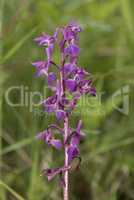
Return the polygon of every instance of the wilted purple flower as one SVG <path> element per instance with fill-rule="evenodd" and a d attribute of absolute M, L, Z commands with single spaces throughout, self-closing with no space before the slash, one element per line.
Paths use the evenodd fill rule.
<path fill-rule="evenodd" d="M 79 146 L 81 139 L 86 135 L 81 131 L 82 121 L 80 120 L 77 125 L 76 129 L 74 129 L 69 126 L 69 122 L 70 116 L 73 110 L 76 106 L 78 101 L 82 95 L 88 94 L 95 95 L 96 91 L 94 87 L 92 87 L 92 81 L 93 80 L 89 79 L 90 75 L 89 73 L 77 65 L 77 61 L 80 51 L 78 44 L 79 39 L 78 34 L 82 31 L 81 27 L 74 22 L 71 23 L 63 27 L 57 28 L 53 36 L 48 35 L 44 33 L 39 37 L 35 39 L 38 45 L 43 47 L 45 51 L 47 57 L 47 61 L 38 61 L 31 63 L 36 67 L 37 71 L 36 74 L 39 76 L 44 74 L 47 80 L 48 86 L 51 90 L 53 94 L 42 102 L 46 113 L 55 113 L 56 119 L 65 125 L 61 128 L 55 124 L 51 124 L 45 131 L 41 132 L 37 135 L 37 138 L 43 140 L 47 145 L 52 146 L 56 149 L 60 151 L 64 147 L 65 155 L 65 161 L 63 167 L 51 169 L 43 169 L 43 174 L 45 174 L 49 180 L 53 179 L 57 175 L 59 175 L 61 183 L 64 189 L 64 200 L 68 200 L 68 171 L 72 168 L 71 166 L 74 160 L 80 161 L 80 155 Z M 59 47 L 60 54 L 61 59 L 58 65 L 54 62 L 53 58 L 53 54 L 55 43 L 57 43 Z M 58 139 L 55 135 L 55 131 L 60 133 Z M 54 67 L 56 67 L 57 71 L 53 70 Z"/>
<path fill-rule="evenodd" d="M 45 141 L 47 145 L 48 143 L 49 147 L 51 145 L 57 149 L 60 150 L 62 148 L 62 144 L 61 140 L 57 139 L 55 139 L 51 131 L 52 130 L 47 129 L 47 130 L 42 132 L 37 135 L 37 139 L 41 139 Z"/>
<path fill-rule="evenodd" d="M 65 171 L 70 169 L 70 166 L 66 167 L 63 167 L 51 169 L 44 169 L 42 172 L 42 174 L 46 175 L 48 179 L 48 181 L 52 180 L 56 175 L 60 174 L 65 172 Z"/>

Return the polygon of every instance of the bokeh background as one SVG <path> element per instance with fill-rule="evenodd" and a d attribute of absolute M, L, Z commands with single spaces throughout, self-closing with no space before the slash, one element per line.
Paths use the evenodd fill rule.
<path fill-rule="evenodd" d="M 46 177 L 40 177 L 40 171 L 43 166 L 59 166 L 63 159 L 63 155 L 46 146 L 43 142 L 36 141 L 34 138 L 37 132 L 46 128 L 48 124 L 55 120 L 53 116 L 48 117 L 45 113 L 40 115 L 42 108 L 34 105 L 31 113 L 29 104 L 17 107 L 9 105 L 6 100 L 5 95 L 10 87 L 26 87 L 26 93 L 30 96 L 30 92 L 39 91 L 43 93 L 45 83 L 43 78 L 36 79 L 34 75 L 34 69 L 31 65 L 32 61 L 42 58 L 43 55 L 40 48 L 35 45 L 33 38 L 37 36 L 42 32 L 47 32 L 52 34 L 56 27 L 65 24 L 74 19 L 82 26 L 84 31 L 80 35 L 80 40 L 81 52 L 79 60 L 79 65 L 84 67 L 85 69 L 93 74 L 94 84 L 96 86 L 98 95 L 102 99 L 88 97 L 84 98 L 84 103 L 80 102 L 75 112 L 72 117 L 71 123 L 74 128 L 78 119 L 82 118 L 86 137 L 80 146 L 82 158 L 82 163 L 79 171 L 74 172 L 70 176 L 70 195 L 72 200 L 134 200 L 134 109 L 133 105 L 134 99 L 133 93 L 134 73 L 134 0 L 128 0 L 56 0 L 1 0 L 0 3 L 0 200 L 57 200 L 62 199 L 61 192 L 57 179 L 48 184 Z M 21 96 L 20 89 L 10 92 L 10 100 L 14 103 L 20 102 Z M 55 54 L 55 60 L 58 61 L 58 54 Z M 112 102 L 113 94 L 115 97 Z"/>

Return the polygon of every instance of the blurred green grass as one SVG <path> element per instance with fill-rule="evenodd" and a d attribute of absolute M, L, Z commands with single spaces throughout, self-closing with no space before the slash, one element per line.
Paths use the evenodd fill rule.
<path fill-rule="evenodd" d="M 57 159 L 57 152 L 49 149 L 44 145 L 34 140 L 34 137 L 38 131 L 45 129 L 48 123 L 54 120 L 53 116 L 49 118 L 44 115 L 39 117 L 30 112 L 28 106 L 18 107 L 12 107 L 8 105 L 5 99 L 5 94 L 9 87 L 14 86 L 28 86 L 29 91 L 40 91 L 43 93 L 44 79 L 35 79 L 34 75 L 34 71 L 30 63 L 35 60 L 41 57 L 41 53 L 34 43 L 32 39 L 43 31 L 52 33 L 56 26 L 68 23 L 70 20 L 74 19 L 83 26 L 83 31 L 80 37 L 81 54 L 79 60 L 79 64 L 93 74 L 95 86 L 97 87 L 97 93 L 102 95 L 102 103 L 100 104 L 97 99 L 85 98 L 86 104 L 81 100 L 75 113 L 74 113 L 71 123 L 74 127 L 77 121 L 81 117 L 84 123 L 84 128 L 86 135 L 86 139 L 81 143 L 82 164 L 80 170 L 70 176 L 70 195 L 73 200 L 134 200 L 134 161 L 133 157 L 134 153 L 134 129 L 133 124 L 134 116 L 133 97 L 134 69 L 134 34 L 134 13 L 133 15 L 134 4 L 134 0 L 90 0 L 64 1 L 60 0 L 56 1 L 52 0 L 47 1 L 41 0 L 36 1 L 34 0 L 0 0 L 0 7 L 0 92 L 0 180 L 0 200 L 12 200 L 16 199 L 37 200 L 57 200 L 61 199 L 61 192 L 56 180 L 48 184 L 46 178 L 40 176 L 41 166 L 54 165 L 58 166 L 62 161 L 62 153 Z M 129 111 L 128 115 L 122 114 L 114 108 L 111 99 L 113 94 L 124 86 L 128 86 L 129 90 Z M 11 99 L 15 102 L 20 101 L 20 95 L 16 92 L 11 94 Z M 122 105 L 122 99 L 118 98 L 114 102 L 118 107 Z M 56 62 L 59 55 L 55 55 Z M 90 106 L 90 102 L 95 106 Z"/>

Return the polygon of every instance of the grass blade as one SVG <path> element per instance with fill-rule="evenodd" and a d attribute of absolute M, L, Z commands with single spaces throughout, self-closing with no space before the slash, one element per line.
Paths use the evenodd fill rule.
<path fill-rule="evenodd" d="M 32 138 L 25 139 L 21 141 L 9 146 L 10 147 L 7 147 L 1 151 L 3 152 L 0 153 L 0 155 L 4 155 L 10 152 L 15 151 L 27 145 L 28 145 L 33 142 L 35 138 L 32 137 Z"/>
<path fill-rule="evenodd" d="M 37 29 L 37 27 L 34 28 L 21 39 L 15 46 L 11 48 L 7 54 L 6 54 L 2 60 L 2 63 L 4 63 L 14 55 L 22 46 L 36 31 Z"/>
<path fill-rule="evenodd" d="M 10 192 L 17 200 L 26 200 L 22 197 L 17 193 L 15 192 L 17 191 L 15 191 L 2 181 L 0 179 L 0 186 L 4 187 L 4 188 Z"/>

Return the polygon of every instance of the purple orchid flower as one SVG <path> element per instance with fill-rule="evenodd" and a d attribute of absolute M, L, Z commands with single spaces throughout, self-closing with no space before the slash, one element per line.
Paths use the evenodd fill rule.
<path fill-rule="evenodd" d="M 56 38 L 54 38 L 58 35 L 56 34 L 53 35 L 55 36 L 50 36 L 44 33 L 43 32 L 42 36 L 38 37 L 34 39 L 37 44 L 41 45 L 39 46 L 44 46 L 47 48 L 45 49 L 48 61 L 50 63 L 51 60 L 54 47 L 54 45 Z"/>
<path fill-rule="evenodd" d="M 43 33 L 42 35 L 34 39 L 35 43 L 36 41 L 40 46 L 44 46 L 48 47 L 52 44 L 54 44 L 55 40 L 56 39 L 52 36 L 46 35 L 48 34 Z"/>
<path fill-rule="evenodd" d="M 76 160 L 80 160 L 80 152 L 79 147 L 80 141 L 86 136 L 81 130 L 82 125 L 82 121 L 80 120 L 77 125 L 76 129 L 70 128 L 69 123 L 70 117 L 72 112 L 75 108 L 79 99 L 83 95 L 89 94 L 94 96 L 96 95 L 96 91 L 94 87 L 92 87 L 92 81 L 90 78 L 90 74 L 82 68 L 77 65 L 78 55 L 79 57 L 80 49 L 78 43 L 79 39 L 78 34 L 82 31 L 81 27 L 74 22 L 70 22 L 67 26 L 61 27 L 56 29 L 55 33 L 51 36 L 44 33 L 40 36 L 34 39 L 38 45 L 44 48 L 47 57 L 47 61 L 36 61 L 31 64 L 36 67 L 37 73 L 36 71 L 37 76 L 44 75 L 47 81 L 49 87 L 53 94 L 42 102 L 45 110 L 48 114 L 55 113 L 57 120 L 64 124 L 62 128 L 55 124 L 51 124 L 45 131 L 40 132 L 37 136 L 37 138 L 43 140 L 48 146 L 52 146 L 57 150 L 61 150 L 64 148 L 65 159 L 63 167 L 50 169 L 43 169 L 42 173 L 47 176 L 49 181 L 53 179 L 57 174 L 60 178 L 60 182 L 63 188 L 64 200 L 69 200 L 68 189 L 68 183 L 69 171 L 72 167 L 72 163 Z M 53 55 L 55 44 L 58 44 L 61 59 L 58 65 L 53 61 Z M 59 133 L 59 137 L 55 136 L 55 131 Z M 52 69 L 56 66 L 57 72 Z"/>
<path fill-rule="evenodd" d="M 45 61 L 35 61 L 37 62 L 33 62 L 32 64 L 35 68 L 36 67 L 37 72 L 36 70 L 36 76 L 46 75 L 47 76 L 48 75 L 48 71 L 50 64 L 49 62 Z"/>
<path fill-rule="evenodd" d="M 72 131 L 72 132 L 68 138 L 68 140 L 70 139 L 70 141 L 68 141 L 66 142 L 69 143 L 68 152 L 69 161 L 73 161 L 72 160 L 80 155 L 80 152 L 78 146 L 81 140 L 85 135 L 83 132 L 81 132 L 82 121 L 80 120 L 78 123 L 76 130 Z"/>
<path fill-rule="evenodd" d="M 83 31 L 82 30 L 81 27 L 76 24 L 75 22 L 71 22 L 70 24 L 63 28 L 63 34 L 64 40 L 68 41 L 69 42 L 73 40 L 77 40 L 76 41 L 78 40 L 78 36 L 77 38 L 79 32 Z"/>

